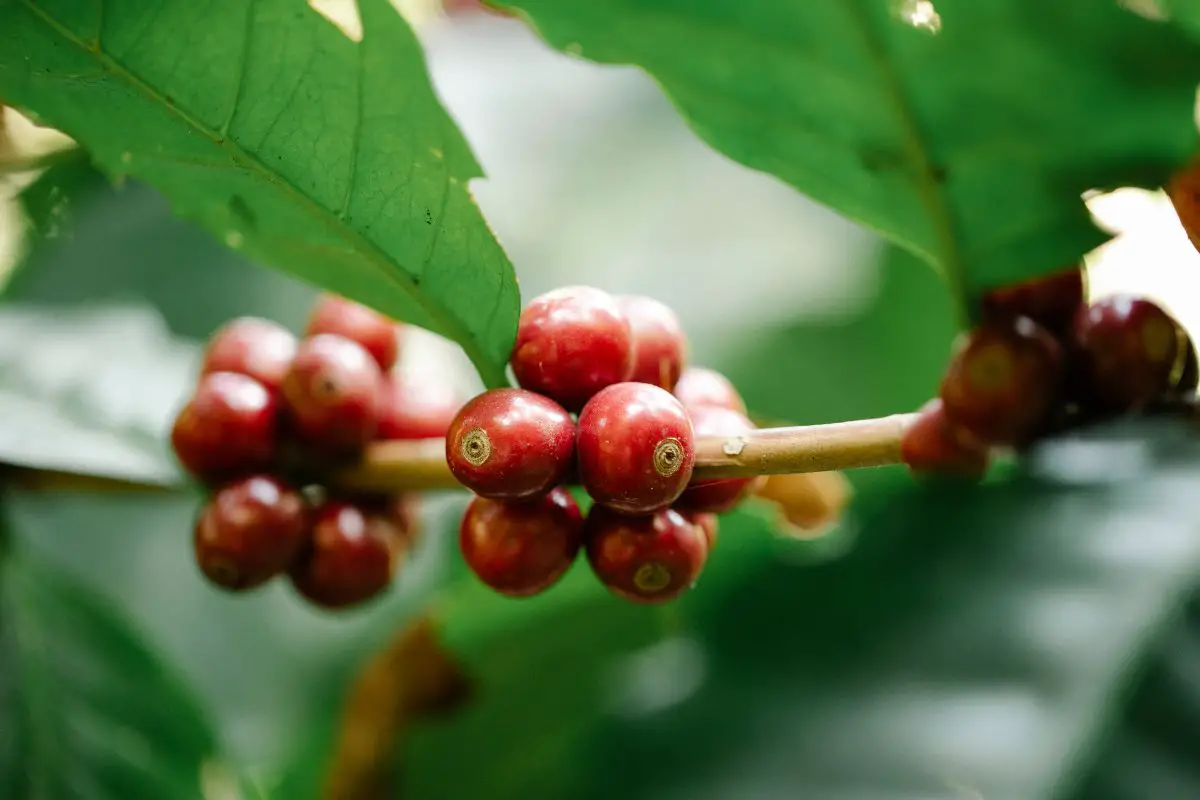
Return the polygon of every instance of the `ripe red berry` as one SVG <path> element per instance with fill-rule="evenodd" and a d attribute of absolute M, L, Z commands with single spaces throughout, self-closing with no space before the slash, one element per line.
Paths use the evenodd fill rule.
<path fill-rule="evenodd" d="M 943 474 L 970 477 L 981 477 L 986 471 L 990 456 L 986 449 L 969 441 L 969 437 L 956 436 L 950 422 L 946 417 L 941 399 L 935 398 L 926 403 L 901 438 L 901 459 L 914 473 Z"/>
<path fill-rule="evenodd" d="M 607 386 L 630 379 L 634 366 L 633 335 L 630 324 L 614 298 L 606 292 L 591 287 L 573 286 L 550 291 L 532 299 L 521 313 L 511 365 L 520 387 L 545 395 L 572 411 L 577 411 L 594 395 Z"/>
<path fill-rule="evenodd" d="M 714 513 L 705 513 L 681 512 L 686 519 L 698 527 L 704 535 L 708 552 L 712 551 L 716 544 L 719 527 L 719 517 Z"/>
<path fill-rule="evenodd" d="M 550 399 L 527 390 L 506 388 L 486 392 L 469 401 L 454 418 L 446 437 L 446 458 L 452 473 L 459 482 L 480 496 L 498 500 L 525 500 L 544 494 L 561 482 L 572 465 L 575 448 L 575 425 L 567 411 Z"/>
<path fill-rule="evenodd" d="M 689 485 L 675 503 L 676 508 L 688 511 L 722 513 L 731 510 L 745 498 L 757 478 L 749 477 L 706 481 Z M 731 439 L 752 431 L 755 427 L 746 415 L 733 409 L 717 406 L 698 406 L 688 411 L 696 437 L 720 437 Z"/>
<path fill-rule="evenodd" d="M 407 534 L 395 516 L 369 504 L 352 503 L 339 499 L 330 499 L 315 510 L 310 547 L 294 565 L 289 574 L 293 584 L 299 593 L 317 605 L 332 609 L 339 609 L 359 604 L 378 595 L 390 585 L 407 545 Z"/>
<path fill-rule="evenodd" d="M 1179 376 L 1173 388 L 1178 393 L 1193 393 L 1200 382 L 1200 362 L 1197 357 L 1197 351 L 1194 343 L 1191 338 L 1187 336 L 1182 367 L 1180 367 Z"/>
<path fill-rule="evenodd" d="M 682 374 L 674 389 L 674 393 L 687 410 L 703 406 L 718 406 L 732 409 L 745 414 L 747 410 L 744 401 L 732 383 L 722 374 L 714 370 L 701 367 L 689 367 Z"/>
<path fill-rule="evenodd" d="M 213 334 L 204 352 L 201 373 L 205 374 L 216 372 L 230 372 L 243 374 L 253 378 L 272 391 L 278 391 L 297 350 L 297 338 L 284 327 L 273 321 L 254 317 L 241 317 L 228 322 Z"/>
<path fill-rule="evenodd" d="M 1001 322 L 1021 316 L 1028 317 L 1047 330 L 1056 334 L 1063 334 L 1069 330 L 1074 316 L 1086 300 L 1087 291 L 1085 270 L 1080 265 L 1055 273 L 991 291 L 983 297 L 983 308 L 984 318 L 995 322 Z"/>
<path fill-rule="evenodd" d="M 632 328 L 634 347 L 634 369 L 629 380 L 654 384 L 668 391 L 673 391 L 682 373 L 686 357 L 686 337 L 681 324 L 675 312 L 662 302 L 646 296 L 634 295 L 617 297 L 618 302 Z"/>
<path fill-rule="evenodd" d="M 705 530 L 673 509 L 663 509 L 651 515 L 625 516 L 599 505 L 592 507 L 585 522 L 584 535 L 587 558 L 594 572 L 608 589 L 619 596 L 637 603 L 662 603 L 677 597 L 694 584 L 702 570 L 709 550 Z"/>
<path fill-rule="evenodd" d="M 1080 369 L 1083 388 L 1082 404 L 1117 413 L 1135 410 L 1156 399 L 1169 389 L 1172 372 L 1185 344 L 1183 331 L 1168 313 L 1149 300 L 1127 295 L 1119 295 L 1101 299 L 1080 310 L 1075 318 L 1072 330 L 1072 342 Z"/>
<path fill-rule="evenodd" d="M 514 597 L 530 596 L 545 590 L 558 581 L 571 566 L 581 546 L 583 517 L 571 494 L 560 487 L 541 497 L 525 502 L 508 503 L 479 497 L 474 498 L 466 510 L 460 526 L 460 548 L 469 567 L 482 582 L 501 594 Z"/>
<path fill-rule="evenodd" d="M 188 472 L 202 479 L 211 480 L 252 472 L 270 466 L 275 458 L 278 444 L 278 404 L 274 396 L 258 381 L 238 373 L 214 372 L 201 378 L 192 397 L 176 417 L 171 432 L 171 443 L 179 461 Z"/>
<path fill-rule="evenodd" d="M 283 395 L 290 422 L 299 437 L 308 443 L 337 451 L 358 451 L 375 436 L 380 413 L 384 380 L 379 366 L 362 346 L 344 337 L 330 334 L 319 334 L 301 342 L 283 385 Z"/>
<path fill-rule="evenodd" d="M 385 377 L 379 420 L 376 435 L 377 439 L 418 439 L 441 438 L 446 436 L 452 422 L 462 405 L 459 395 L 451 386 L 438 383 L 417 383 L 395 374 Z"/>
<path fill-rule="evenodd" d="M 195 557 L 200 570 L 213 583 L 231 591 L 241 591 L 257 587 L 289 568 L 304 547 L 309 531 L 307 506 L 299 492 L 269 475 L 253 475 L 221 488 L 201 510 L 195 524 L 193 540 Z"/>
<path fill-rule="evenodd" d="M 695 453 L 694 431 L 687 413 L 677 399 L 659 387 L 644 383 L 627 382 L 608 387 L 591 399 L 580 414 L 576 446 L 580 479 L 585 489 L 596 502 L 626 514 L 645 514 L 670 505 L 681 495 L 691 477 Z"/>
<path fill-rule="evenodd" d="M 390 370 L 396 362 L 399 351 L 399 337 L 400 328 L 395 321 L 368 307 L 335 294 L 325 293 L 319 298 L 310 315 L 305 332 L 308 337 L 323 334 L 332 334 L 346 338 L 357 343 L 367 351 L 383 371 Z"/>
<path fill-rule="evenodd" d="M 946 418 L 982 444 L 1008 445 L 1024 442 L 1044 424 L 1059 399 L 1063 381 L 1060 349 L 1056 341 L 1042 328 L 1027 318 L 1021 317 L 1010 321 L 982 324 L 960 339 L 942 382 L 940 394 Z"/>

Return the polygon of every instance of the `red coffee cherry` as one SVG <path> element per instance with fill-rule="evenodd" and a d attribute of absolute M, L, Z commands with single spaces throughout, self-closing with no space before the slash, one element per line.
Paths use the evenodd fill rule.
<path fill-rule="evenodd" d="M 1002 323 L 984 323 L 960 339 L 943 380 L 940 393 L 946 418 L 982 444 L 1007 445 L 1025 442 L 1046 421 L 1060 397 L 1063 381 L 1061 352 L 1057 342 L 1042 328 L 1027 318 L 1022 317 Z"/>
<path fill-rule="evenodd" d="M 617 297 L 620 307 L 631 325 L 635 357 L 634 368 L 629 380 L 654 384 L 668 391 L 673 391 L 682 373 L 686 357 L 686 337 L 678 317 L 673 310 L 663 303 L 647 296 L 631 295 Z"/>
<path fill-rule="evenodd" d="M 395 374 L 385 377 L 376 439 L 393 439 L 417 440 L 445 437 L 453 420 L 462 406 L 459 395 L 451 386 L 435 383 L 417 383 Z"/>
<path fill-rule="evenodd" d="M 273 321 L 254 317 L 241 317 L 228 322 L 213 334 L 204 352 L 201 373 L 228 372 L 243 374 L 255 379 L 274 393 L 279 390 L 297 349 L 297 338 L 284 327 Z"/>
<path fill-rule="evenodd" d="M 628 514 L 645 514 L 670 505 L 681 495 L 691 477 L 695 452 L 694 432 L 686 411 L 677 399 L 659 387 L 644 383 L 627 382 L 608 387 L 591 399 L 580 414 L 576 444 L 580 479 L 585 489 L 596 502 Z"/>
<path fill-rule="evenodd" d="M 681 512 L 684 517 L 690 522 L 698 527 L 704 535 L 708 552 L 712 551 L 716 544 L 719 527 L 719 518 L 717 514 L 709 513 Z"/>
<path fill-rule="evenodd" d="M 688 410 L 703 406 L 715 406 L 729 408 L 744 414 L 747 410 L 744 401 L 732 383 L 722 374 L 714 370 L 701 367 L 689 367 L 682 374 L 674 389 L 674 394 Z"/>
<path fill-rule="evenodd" d="M 666 602 L 677 597 L 693 585 L 702 571 L 709 550 L 705 530 L 673 509 L 663 509 L 650 515 L 625 516 L 597 504 L 591 509 L 585 522 L 584 535 L 587 558 L 594 572 L 610 591 L 630 601 L 646 604 Z"/>
<path fill-rule="evenodd" d="M 549 398 L 526 390 L 507 388 L 485 392 L 467 403 L 454 419 L 446 436 L 446 458 L 452 473 L 460 483 L 482 497 L 499 500 L 526 500 L 545 494 L 562 481 L 572 465 L 575 448 L 575 425 L 567 411 Z"/>
<path fill-rule="evenodd" d="M 176 417 L 171 432 L 171 444 L 180 463 L 191 474 L 205 480 L 214 480 L 263 469 L 272 465 L 277 449 L 278 404 L 271 392 L 253 378 L 238 373 L 217 372 L 202 376 L 192 397 Z"/>
<path fill-rule="evenodd" d="M 207 579 L 216 585 L 231 591 L 242 591 L 258 587 L 287 569 L 295 560 L 305 545 L 309 531 L 308 508 L 299 492 L 269 475 L 253 475 L 221 488 L 201 510 L 194 526 L 193 545 L 197 564 Z"/>
<path fill-rule="evenodd" d="M 357 343 L 369 353 L 383 372 L 390 370 L 398 358 L 400 326 L 392 319 L 366 306 L 335 294 L 323 293 L 311 312 L 305 331 L 306 336 L 312 337 L 321 334 L 337 335 Z"/>
<path fill-rule="evenodd" d="M 289 572 L 293 585 L 300 594 L 317 605 L 330 609 L 341 609 L 360 604 L 378 595 L 389 587 L 408 544 L 408 533 L 395 515 L 387 513 L 372 503 L 358 503 L 332 498 L 315 510 L 310 547 Z"/>
<path fill-rule="evenodd" d="M 676 509 L 698 512 L 726 513 L 737 506 L 748 494 L 756 479 L 750 477 L 707 481 L 690 484 L 675 503 Z M 733 409 L 717 406 L 700 406 L 688 410 L 696 437 L 720 437 L 731 439 L 752 431 L 755 427 L 746 415 Z"/>
<path fill-rule="evenodd" d="M 1074 316 L 1087 300 L 1086 271 L 1079 265 L 1069 269 L 1013 285 L 992 290 L 985 295 L 982 302 L 984 318 L 997 323 L 1023 316 L 1027 317 L 1054 334 L 1064 334 L 1070 329 Z"/>
<path fill-rule="evenodd" d="M 337 451 L 354 452 L 360 450 L 374 437 L 379 419 L 383 389 L 383 376 L 377 363 L 363 347 L 347 338 L 330 334 L 319 334 L 301 342 L 283 385 L 283 395 L 290 422 L 296 433 L 307 443 Z"/>
<path fill-rule="evenodd" d="M 1196 346 L 1190 337 L 1180 326 L 1180 330 L 1186 338 L 1186 346 L 1184 352 L 1183 364 L 1180 368 L 1178 377 L 1173 388 L 1177 393 L 1193 393 L 1200 382 L 1200 362 L 1198 362 Z"/>
<path fill-rule="evenodd" d="M 577 411 L 594 395 L 607 386 L 630 379 L 634 368 L 633 334 L 629 322 L 612 296 L 598 289 L 580 286 L 570 286 L 551 291 L 532 299 L 522 312 L 511 362 L 514 374 L 521 387 L 547 396 L 571 411 Z"/>
<path fill-rule="evenodd" d="M 558 581 L 572 565 L 581 545 L 583 520 L 580 510 L 568 491 L 560 487 L 541 497 L 529 501 L 510 503 L 475 497 L 468 507 L 460 525 L 460 549 L 469 567 L 482 582 L 499 593 L 513 597 L 526 597 L 542 592 Z"/>
<path fill-rule="evenodd" d="M 968 437 L 956 436 L 951 423 L 946 417 L 941 399 L 935 398 L 923 405 L 915 419 L 901 437 L 901 460 L 916 474 L 939 474 L 978 478 L 986 472 L 990 460 L 986 448 L 973 444 Z"/>
<path fill-rule="evenodd" d="M 1173 371 L 1179 358 L 1186 358 L 1186 335 L 1172 317 L 1156 304 L 1146 299 L 1128 295 L 1119 295 L 1101 299 L 1080 310 L 1076 316 L 1072 330 L 1072 344 L 1080 371 L 1083 395 L 1080 404 L 1118 413 L 1136 410 L 1156 399 L 1169 389 Z"/>

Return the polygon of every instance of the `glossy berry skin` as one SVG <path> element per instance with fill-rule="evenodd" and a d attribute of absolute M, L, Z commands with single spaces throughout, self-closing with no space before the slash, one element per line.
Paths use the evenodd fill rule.
<path fill-rule="evenodd" d="M 714 513 L 703 513 L 681 512 L 685 518 L 700 529 L 704 536 L 709 554 L 716 545 L 719 527 L 719 517 Z"/>
<path fill-rule="evenodd" d="M 571 286 L 550 291 L 531 300 L 521 313 L 514 350 L 510 362 L 517 381 L 521 387 L 547 396 L 571 411 L 578 411 L 596 393 L 608 386 L 629 379 L 634 369 L 633 333 L 630 324 L 614 297 L 601 290 L 589 287 Z"/>
<path fill-rule="evenodd" d="M 688 410 L 704 406 L 715 406 L 732 409 L 744 414 L 748 411 L 743 400 L 730 380 L 716 370 L 700 367 L 689 367 L 682 374 L 674 389 L 674 394 Z"/>
<path fill-rule="evenodd" d="M 1116 413 L 1136 410 L 1156 399 L 1169 389 L 1177 359 L 1187 354 L 1180 350 L 1186 346 L 1185 337 L 1175 320 L 1165 311 L 1149 300 L 1127 295 L 1119 295 L 1101 299 L 1080 310 L 1074 321 L 1071 341 L 1079 367 L 1082 386 L 1081 404 Z"/>
<path fill-rule="evenodd" d="M 434 383 L 418 383 L 395 374 L 385 377 L 376 439 L 398 439 L 413 440 L 445 437 L 454 419 L 462 405 L 458 393 L 448 386 Z"/>
<path fill-rule="evenodd" d="M 407 533 L 395 517 L 367 504 L 349 502 L 331 498 L 314 511 L 310 546 L 289 573 L 293 585 L 300 594 L 317 605 L 330 609 L 341 609 L 360 604 L 378 595 L 389 587 L 407 545 Z"/>
<path fill-rule="evenodd" d="M 284 327 L 272 321 L 254 317 L 241 317 L 228 322 L 213 334 L 204 352 L 201 373 L 224 372 L 240 373 L 253 378 L 273 392 L 278 392 L 297 350 L 297 338 Z"/>
<path fill-rule="evenodd" d="M 549 398 L 523 389 L 504 388 L 486 392 L 470 400 L 452 421 L 446 437 L 446 457 L 451 471 L 459 482 L 480 496 L 496 500 L 527 500 L 543 495 L 561 482 L 572 466 L 575 449 L 575 424 L 566 410 Z"/>
<path fill-rule="evenodd" d="M 579 417 L 576 447 L 580 480 L 588 493 L 596 502 L 626 514 L 645 514 L 670 505 L 681 495 L 691 478 L 695 454 L 695 436 L 691 422 L 681 403 L 669 393 L 659 387 L 644 383 L 625 382 L 604 389 L 586 405 Z"/>
<path fill-rule="evenodd" d="M 1077 266 L 1072 268 L 1010 286 L 996 289 L 986 294 L 983 299 L 983 314 L 985 319 L 996 322 L 1001 322 L 1022 316 L 1027 317 L 1050 332 L 1060 335 L 1069 331 L 1073 318 L 1086 301 L 1087 291 L 1085 270 Z"/>
<path fill-rule="evenodd" d="M 262 384 L 250 377 L 238 373 L 214 372 L 202 377 L 189 401 L 177 415 L 171 431 L 171 443 L 179 461 L 189 473 L 206 481 L 253 472 L 270 466 L 276 455 L 278 444 L 278 400 Z"/>
<path fill-rule="evenodd" d="M 1010 321 L 982 324 L 961 338 L 942 381 L 940 395 L 945 416 L 957 427 L 983 445 L 1009 445 L 1023 443 L 1045 423 L 1060 398 L 1063 384 L 1062 359 L 1059 345 L 1045 330 L 1027 318 L 1021 317 Z"/>
<path fill-rule="evenodd" d="M 477 497 L 470 503 L 461 522 L 459 539 L 461 551 L 467 564 L 482 582 L 497 592 L 512 597 L 526 597 L 542 592 L 558 581 L 574 562 L 582 543 L 583 516 L 569 492 L 560 487 L 534 500 L 516 503 L 508 503 Z"/>
<path fill-rule="evenodd" d="M 614 594 L 636 603 L 651 604 L 666 602 L 677 597 L 693 585 L 699 576 L 707 558 L 709 547 L 704 529 L 673 509 L 663 509 L 651 515 L 629 516 L 618 514 L 602 506 L 593 506 L 583 527 L 587 559 L 597 577 Z"/>
<path fill-rule="evenodd" d="M 634 368 L 629 380 L 656 385 L 668 391 L 673 391 L 682 373 L 686 359 L 686 336 L 676 313 L 662 302 L 643 295 L 631 295 L 617 297 L 621 310 L 629 321 L 633 334 L 634 350 Z"/>
<path fill-rule="evenodd" d="M 269 475 L 254 475 L 222 487 L 201 510 L 195 524 L 193 535 L 194 554 L 200 570 L 210 582 L 227 590 L 242 591 L 258 587 L 289 568 L 305 546 L 309 530 L 308 507 L 299 492 Z"/>
<path fill-rule="evenodd" d="M 386 372 L 394 366 L 398 358 L 400 326 L 392 319 L 366 306 L 335 294 L 325 293 L 317 301 L 308 320 L 305 333 L 309 337 L 321 334 L 331 334 L 347 338 L 363 347 L 376 362 L 381 370 Z"/>
<path fill-rule="evenodd" d="M 689 485 L 675 503 L 675 507 L 681 510 L 700 512 L 725 513 L 738 505 L 747 495 L 756 478 L 751 477 L 706 481 Z M 717 406 L 700 406 L 688 410 L 696 437 L 718 437 L 731 438 L 751 432 L 755 427 L 746 415 L 733 409 Z"/>
<path fill-rule="evenodd" d="M 384 379 L 378 364 L 363 347 L 347 338 L 330 334 L 319 334 L 302 341 L 283 384 L 283 395 L 290 425 L 303 442 L 337 452 L 355 452 L 364 447 L 375 435 L 381 410 Z"/>
<path fill-rule="evenodd" d="M 904 432 L 901 439 L 901 460 L 915 474 L 937 474 L 976 478 L 982 477 L 988 468 L 989 456 L 986 448 L 973 444 L 967 437 L 957 436 L 945 414 L 942 401 L 937 397 L 926 403 L 920 410 L 915 419 Z"/>

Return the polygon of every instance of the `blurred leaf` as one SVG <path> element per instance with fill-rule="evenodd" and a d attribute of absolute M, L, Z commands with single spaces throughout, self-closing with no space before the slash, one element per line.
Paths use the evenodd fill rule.
<path fill-rule="evenodd" d="M 1200 49 L 1171 28 L 1139 18 L 1112 2 L 1044 2 L 1040 0 L 820 0 L 786 3 L 768 0 L 502 0 L 502 4 L 526 12 L 552 46 L 604 63 L 636 64 L 652 74 L 706 142 L 749 167 L 769 172 L 939 267 L 957 300 L 971 309 L 982 289 L 1062 268 L 1103 241 L 1079 196 L 1088 190 L 1131 184 L 1157 188 L 1173 167 L 1184 162 L 1196 144 L 1193 110 Z"/>
<path fill-rule="evenodd" d="M 913 487 L 858 529 L 855 548 L 839 559 L 800 563 L 797 550 L 772 539 L 746 514 L 729 519 L 699 586 L 678 606 L 652 610 L 628 606 L 596 588 L 546 614 L 555 592 L 590 578 L 582 566 L 529 612 L 512 602 L 512 616 L 528 612 L 528 624 L 487 635 L 477 628 L 452 641 L 479 683 L 479 703 L 450 721 L 421 727 L 403 756 L 410 771 L 406 797 L 570 798 L 648 798 L 807 797 L 842 800 L 926 797 L 1052 798 L 1069 788 L 1135 679 L 1200 577 L 1199 503 L 1194 488 L 1200 477 L 1200 444 L 1173 423 L 1116 428 L 1046 444 L 1011 481 L 974 488 Z"/>
<path fill-rule="evenodd" d="M 215 738 L 203 713 L 181 682 L 156 658 L 103 599 L 90 594 L 23 555 L 9 551 L 0 556 L 0 796 L 14 798 L 110 798 L 124 800 L 193 800 L 200 795 L 201 767 L 215 755 Z"/>
<path fill-rule="evenodd" d="M 166 446 L 166 432 L 190 382 L 197 356 L 195 348 L 170 337 L 156 313 L 137 307 L 109 307 L 69 312 L 0 303 L 0 462 L 24 467 L 114 478 L 161 486 L 179 483 L 182 477 Z"/>
<path fill-rule="evenodd" d="M 1184 30 L 1190 33 L 1195 37 L 1200 37 L 1200 3 L 1195 0 L 1161 0 L 1159 7 L 1167 12 L 1170 18 L 1179 23 Z"/>
<path fill-rule="evenodd" d="M 407 25 L 385 0 L 365 0 L 359 4 L 366 35 L 358 44 L 303 4 L 277 0 L 247 4 L 237 13 L 217 14 L 186 0 L 170 0 L 150 8 L 135 0 L 105 3 L 104 9 L 26 0 L 0 4 L 0 95 L 77 138 L 109 174 L 135 176 L 163 190 L 180 213 L 195 219 L 227 243 L 280 268 L 459 342 L 488 382 L 504 384 L 504 368 L 515 333 L 520 298 L 511 266 L 473 202 L 465 183 L 482 172 L 429 85 L 419 45 Z M 190 31 L 188 46 L 179 46 L 180 30 Z"/>

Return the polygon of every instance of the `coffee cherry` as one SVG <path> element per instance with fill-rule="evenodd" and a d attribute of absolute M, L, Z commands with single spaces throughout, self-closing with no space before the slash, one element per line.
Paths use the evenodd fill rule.
<path fill-rule="evenodd" d="M 507 388 L 485 392 L 467 403 L 453 420 L 446 436 L 446 457 L 451 471 L 459 482 L 480 496 L 498 500 L 526 500 L 542 495 L 561 482 L 572 465 L 575 448 L 575 425 L 566 410 L 548 398 L 526 390 Z"/>
<path fill-rule="evenodd" d="M 383 389 L 383 376 L 378 365 L 363 347 L 347 338 L 330 334 L 319 334 L 302 341 L 284 382 L 283 393 L 290 423 L 301 439 L 308 443 L 336 451 L 354 452 L 360 450 L 374 437 L 379 419 Z"/>
<path fill-rule="evenodd" d="M 690 522 L 698 527 L 704 535 L 707 549 L 709 553 L 715 547 L 719 528 L 719 517 L 714 513 L 681 512 L 684 517 Z"/>
<path fill-rule="evenodd" d="M 663 509 L 649 515 L 625 516 L 597 504 L 590 511 L 583 529 L 587 558 L 594 572 L 610 591 L 630 601 L 647 604 L 665 602 L 677 597 L 694 584 L 702 570 L 709 550 L 705 530 L 673 509 Z"/>
<path fill-rule="evenodd" d="M 849 482 L 842 473 L 834 471 L 770 475 L 754 490 L 758 497 L 774 505 L 779 519 L 778 533 L 791 538 L 808 539 L 817 537 L 837 522 L 851 499 L 853 491 Z"/>
<path fill-rule="evenodd" d="M 985 295 L 982 302 L 984 319 L 995 322 L 1004 322 L 1021 316 L 1028 317 L 1048 331 L 1061 335 L 1068 331 L 1075 315 L 1086 300 L 1086 273 L 1082 267 L 1076 266 L 1065 270 L 1010 286 L 993 290 Z"/>
<path fill-rule="evenodd" d="M 596 288 L 573 286 L 547 292 L 531 300 L 521 313 L 511 366 L 520 386 L 553 399 L 571 411 L 578 411 L 594 395 L 607 386 L 630 379 L 634 366 L 633 333 L 629 322 L 612 296 Z"/>
<path fill-rule="evenodd" d="M 699 367 L 688 367 L 682 374 L 674 389 L 674 394 L 688 410 L 703 406 L 716 406 L 732 409 L 744 414 L 747 410 L 744 401 L 732 383 L 724 375 L 711 369 Z"/>
<path fill-rule="evenodd" d="M 725 513 L 740 503 L 748 493 L 755 477 L 706 481 L 689 485 L 675 503 L 677 509 L 699 512 Z M 698 406 L 688 411 L 696 437 L 713 437 L 732 438 L 744 435 L 755 428 L 752 422 L 742 413 L 732 409 L 718 406 Z"/>
<path fill-rule="evenodd" d="M 694 432 L 686 411 L 677 399 L 659 387 L 644 383 L 626 382 L 606 388 L 591 399 L 580 414 L 576 446 L 580 479 L 585 489 L 595 501 L 627 514 L 645 514 L 670 505 L 682 493 L 691 477 L 695 452 Z"/>
<path fill-rule="evenodd" d="M 629 380 L 654 384 L 668 391 L 673 390 L 681 375 L 686 358 L 686 337 L 681 324 L 675 312 L 660 301 L 641 295 L 617 297 L 620 308 L 629 321 L 633 334 L 635 361 L 633 372 Z"/>
<path fill-rule="evenodd" d="M 389 586 L 407 546 L 407 534 L 395 516 L 372 507 L 335 498 L 327 501 L 315 510 L 310 547 L 289 572 L 292 583 L 300 594 L 319 606 L 331 609 L 339 609 L 360 604 L 376 596 Z"/>
<path fill-rule="evenodd" d="M 195 556 L 199 568 L 209 581 L 227 590 L 242 591 L 258 587 L 287 569 L 295 560 L 305 545 L 309 531 L 308 509 L 300 493 L 269 475 L 253 475 L 221 488 L 201 510 L 195 523 L 193 541 Z"/>
<path fill-rule="evenodd" d="M 368 307 L 335 294 L 325 293 L 319 298 L 310 315 L 305 332 L 310 337 L 322 334 L 337 335 L 357 343 L 369 353 L 382 371 L 389 371 L 396 362 L 399 350 L 399 334 L 401 329 L 395 321 Z"/>
<path fill-rule="evenodd" d="M 1076 316 L 1072 330 L 1072 344 L 1080 370 L 1084 393 L 1080 403 L 1116 413 L 1136 410 L 1156 399 L 1169 389 L 1172 372 L 1186 342 L 1177 322 L 1165 311 L 1149 300 L 1127 295 L 1120 295 L 1101 299 L 1082 309 Z"/>
<path fill-rule="evenodd" d="M 469 567 L 482 582 L 501 594 L 513 597 L 531 596 L 545 590 L 558 581 L 571 566 L 581 546 L 583 517 L 570 493 L 560 487 L 541 497 L 525 502 L 508 503 L 479 497 L 474 498 L 466 510 L 460 526 L 460 548 Z"/>
<path fill-rule="evenodd" d="M 452 422 L 462 405 L 458 394 L 452 387 L 437 383 L 417 383 L 394 374 L 386 376 L 382 394 L 380 414 L 376 434 L 377 439 L 405 439 L 410 440 L 440 438 L 446 436 Z"/>
<path fill-rule="evenodd" d="M 273 392 L 279 391 L 286 373 L 295 355 L 297 347 L 296 337 L 284 327 L 273 321 L 254 317 L 241 317 L 228 322 L 213 334 L 204 352 L 201 373 L 230 372 L 243 374 L 253 378 Z"/>
<path fill-rule="evenodd" d="M 924 404 L 911 425 L 904 432 L 901 439 L 901 460 L 915 473 L 942 474 L 977 478 L 986 473 L 989 457 L 986 449 L 971 442 L 969 437 L 956 436 L 951 425 L 945 414 L 942 401 L 937 397 Z"/>
<path fill-rule="evenodd" d="M 1183 363 L 1174 386 L 1175 391 L 1181 393 L 1194 393 L 1200 381 L 1200 363 L 1197 358 L 1197 352 L 1194 342 L 1184 331 L 1183 335 L 1187 337 Z"/>
<path fill-rule="evenodd" d="M 1009 445 L 1023 442 L 1045 422 L 1060 397 L 1063 382 L 1060 347 L 1045 330 L 1027 318 L 1021 317 L 1004 323 L 984 323 L 960 339 L 943 380 L 940 393 L 946 418 L 982 444 Z"/>
<path fill-rule="evenodd" d="M 176 417 L 171 432 L 171 443 L 179 461 L 188 472 L 202 479 L 211 480 L 252 472 L 270 466 L 276 454 L 277 446 L 278 403 L 272 394 L 258 381 L 238 373 L 214 372 L 201 378 L 192 397 Z"/>

